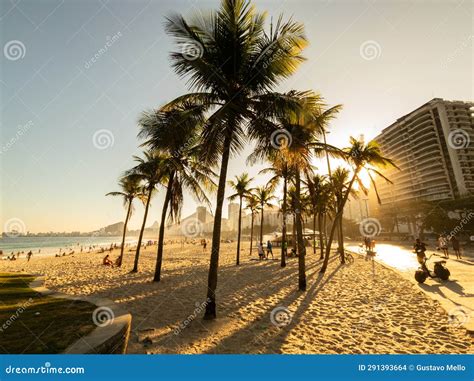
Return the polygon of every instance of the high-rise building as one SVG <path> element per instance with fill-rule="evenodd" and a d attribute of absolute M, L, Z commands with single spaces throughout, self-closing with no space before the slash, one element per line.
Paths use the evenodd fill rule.
<path fill-rule="evenodd" d="M 435 98 L 401 118 L 385 129 L 375 139 L 380 145 L 384 156 L 391 158 L 401 170 L 393 169 L 382 170 L 383 174 L 391 180 L 394 184 L 389 184 L 383 180 L 378 180 L 378 188 L 381 199 L 384 205 L 396 202 L 405 202 L 421 200 L 447 200 L 474 194 L 474 102 L 448 101 L 439 98 Z"/>
<path fill-rule="evenodd" d="M 228 219 L 232 230 L 237 230 L 238 228 L 239 203 L 229 203 L 228 206 Z"/>

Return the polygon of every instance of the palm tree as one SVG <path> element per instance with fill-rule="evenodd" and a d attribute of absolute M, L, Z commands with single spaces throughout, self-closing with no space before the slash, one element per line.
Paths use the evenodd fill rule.
<path fill-rule="evenodd" d="M 331 226 L 323 265 L 320 271 L 322 274 L 326 271 L 329 259 L 332 242 L 334 238 L 335 231 L 342 216 L 344 207 L 350 195 L 355 181 L 360 182 L 359 174 L 362 170 L 366 170 L 373 186 L 379 202 L 380 200 L 375 182 L 372 175 L 378 175 L 390 183 L 392 182 L 375 168 L 380 167 L 392 166 L 398 169 L 393 160 L 383 156 L 379 146 L 377 142 L 371 141 L 365 144 L 363 140 L 350 137 L 350 146 L 344 149 L 347 162 L 352 166 L 352 175 L 340 202 L 337 206 L 337 211 Z"/>
<path fill-rule="evenodd" d="M 129 171 L 130 175 L 134 175 L 144 182 L 145 182 L 144 188 L 145 200 L 145 209 L 136 249 L 134 264 L 132 272 L 137 272 L 141 246 L 151 199 L 155 190 L 157 185 L 162 181 L 165 175 L 163 171 L 163 165 L 164 157 L 159 153 L 155 151 L 144 151 L 144 158 L 134 156 L 134 159 L 139 163 Z"/>
<path fill-rule="evenodd" d="M 282 150 L 272 150 L 268 152 L 268 159 L 271 163 L 271 166 L 260 171 L 260 174 L 264 174 L 269 172 L 275 174 L 268 182 L 276 185 L 280 179 L 283 179 L 283 194 L 281 210 L 282 216 L 282 226 L 281 249 L 281 256 L 280 267 L 286 267 L 287 243 L 287 209 L 288 182 L 291 175 L 291 168 L 290 168 Z M 253 163 L 257 160 L 258 152 L 256 151 L 250 156 L 247 162 Z"/>
<path fill-rule="evenodd" d="M 257 12 L 250 2 L 245 0 L 222 0 L 219 10 L 205 16 L 201 14 L 189 21 L 180 15 L 174 15 L 167 18 L 166 31 L 175 38 L 178 48 L 171 56 L 173 67 L 180 76 L 189 78 L 189 87 L 193 91 L 172 101 L 169 106 L 190 102 L 197 105 L 207 106 L 210 114 L 201 137 L 206 150 L 205 154 L 215 162 L 221 161 L 215 213 L 208 281 L 207 303 L 204 319 L 216 319 L 216 294 L 221 228 L 222 209 L 224 200 L 228 163 L 231 153 L 237 153 L 243 146 L 243 138 L 254 138 L 254 125 L 249 122 L 255 113 L 268 115 L 277 114 L 296 107 L 294 100 L 287 94 L 276 93 L 272 90 L 284 79 L 292 75 L 303 60 L 301 52 L 307 43 L 302 24 L 290 20 L 285 23 L 280 17 L 268 34 L 265 30 L 266 14 Z M 190 47 L 199 54 L 190 56 Z"/>
<path fill-rule="evenodd" d="M 229 181 L 229 184 L 235 193 L 228 197 L 230 201 L 231 201 L 238 197 L 239 199 L 239 205 L 238 228 L 237 250 L 236 259 L 236 265 L 240 265 L 240 251 L 241 229 L 242 207 L 243 198 L 250 196 L 250 189 L 248 188 L 250 183 L 253 179 L 249 177 L 247 173 L 243 173 L 242 175 L 236 176 L 234 180 Z"/>
<path fill-rule="evenodd" d="M 331 176 L 331 181 L 332 191 L 334 195 L 335 201 L 335 205 L 337 206 L 341 205 L 344 193 L 348 191 L 347 187 L 349 183 L 350 178 L 350 174 L 349 170 L 338 166 Z M 340 218 L 338 224 L 338 249 L 340 256 L 341 262 L 345 263 L 344 254 L 343 220 L 344 219 Z M 356 196 L 357 192 L 353 188 L 350 192 L 350 196 Z"/>
<path fill-rule="evenodd" d="M 316 218 L 318 218 L 319 236 L 320 245 L 322 248 L 322 234 L 321 230 L 322 220 L 322 213 L 320 213 L 320 206 L 325 190 L 325 176 L 319 175 L 309 171 L 305 172 L 306 178 L 306 184 L 308 192 L 309 200 L 311 207 L 311 213 L 313 217 L 313 253 L 316 254 Z M 323 254 L 321 252 L 321 259 L 323 258 Z"/>
<path fill-rule="evenodd" d="M 122 190 L 121 191 L 111 192 L 107 193 L 106 196 L 119 196 L 123 198 L 123 203 L 127 210 L 123 230 L 121 248 L 120 255 L 117 261 L 117 266 L 121 267 L 122 263 L 125 244 L 125 240 L 128 222 L 133 212 L 133 199 L 143 196 L 142 189 L 139 178 L 135 176 L 128 176 L 123 176 L 119 181 L 119 185 Z"/>
<path fill-rule="evenodd" d="M 146 139 L 143 145 L 159 152 L 163 155 L 161 166 L 166 183 L 166 192 L 162 210 L 159 232 L 156 267 L 153 281 L 157 282 L 161 281 L 161 272 L 163 255 L 164 233 L 167 215 L 170 222 L 179 221 L 183 199 L 183 189 L 187 188 L 198 201 L 209 203 L 204 189 L 210 190 L 213 184 L 212 179 L 214 175 L 208 164 L 198 157 L 201 147 L 198 140 L 203 121 L 203 108 L 199 106 L 194 106 L 187 104 L 183 105 L 144 113 L 139 121 L 140 130 L 139 137 Z"/>
<path fill-rule="evenodd" d="M 259 203 L 254 194 L 251 193 L 246 199 L 246 204 L 247 204 L 246 208 L 250 210 L 251 214 L 251 221 L 250 242 L 250 248 L 249 253 L 250 257 L 252 254 L 253 242 L 253 238 L 254 218 L 255 216 L 258 211 L 259 207 Z"/>
<path fill-rule="evenodd" d="M 263 246 L 263 234 L 264 212 L 264 206 L 270 207 L 274 206 L 270 202 L 276 198 L 273 194 L 274 190 L 274 185 L 270 183 L 265 186 L 261 186 L 254 189 L 254 193 L 255 197 L 258 201 L 261 214 L 260 225 L 260 230 L 259 241 Z"/>

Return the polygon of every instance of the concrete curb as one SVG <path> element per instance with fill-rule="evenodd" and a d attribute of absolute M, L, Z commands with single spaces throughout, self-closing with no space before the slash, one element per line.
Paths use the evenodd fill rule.
<path fill-rule="evenodd" d="M 382 262 L 377 261 L 374 259 L 378 264 L 396 273 L 413 284 L 414 286 L 418 286 L 418 289 L 426 295 L 431 299 L 437 302 L 445 311 L 448 316 L 453 308 L 460 306 L 448 300 L 441 300 L 433 297 L 430 293 L 426 291 L 414 280 L 414 276 L 409 276 L 386 264 Z M 466 331 L 468 335 L 474 335 L 474 313 L 469 308 L 465 306 L 461 306 L 467 310 L 470 314 L 472 318 L 462 325 L 462 326 Z M 353 254 L 361 257 L 365 257 L 365 255 L 355 251 L 348 249 L 344 249 Z"/>
<path fill-rule="evenodd" d="M 97 326 L 89 335 L 81 338 L 64 350 L 64 354 L 122 354 L 126 353 L 131 327 L 131 314 L 125 311 L 111 300 L 89 296 L 76 297 L 44 288 L 45 276 L 38 275 L 28 286 L 39 293 L 50 297 L 88 302 L 97 306 L 91 318 Z M 107 319 L 101 320 L 101 314 Z M 94 316 L 99 323 L 93 320 Z"/>

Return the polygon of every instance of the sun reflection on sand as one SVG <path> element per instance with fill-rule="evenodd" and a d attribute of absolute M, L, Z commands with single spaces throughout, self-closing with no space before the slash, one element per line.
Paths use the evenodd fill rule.
<path fill-rule="evenodd" d="M 376 260 L 390 266 L 402 271 L 407 271 L 417 269 L 419 266 L 416 257 L 417 256 L 410 251 L 393 245 L 387 244 L 376 244 Z M 354 246 L 349 248 L 358 252 L 359 248 Z"/>

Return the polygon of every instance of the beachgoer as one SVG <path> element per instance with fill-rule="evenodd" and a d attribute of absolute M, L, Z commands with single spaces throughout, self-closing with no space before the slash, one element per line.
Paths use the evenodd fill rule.
<path fill-rule="evenodd" d="M 206 251 L 207 245 L 207 241 L 205 238 L 203 241 L 203 251 Z"/>
<path fill-rule="evenodd" d="M 438 246 L 440 250 L 442 250 L 445 257 L 445 258 L 449 258 L 448 248 L 448 244 L 447 241 L 445 237 L 441 235 L 439 235 L 438 242 Z"/>
<path fill-rule="evenodd" d="M 263 247 L 261 242 L 259 242 L 258 245 L 258 251 L 259 259 L 261 260 L 265 258 Z"/>
<path fill-rule="evenodd" d="M 107 266 L 111 266 L 113 267 L 114 265 L 111 259 L 110 258 L 109 254 L 107 254 L 103 259 L 103 265 Z"/>
<path fill-rule="evenodd" d="M 452 246 L 455 253 L 457 259 L 462 259 L 460 248 L 460 243 L 456 236 L 452 236 L 451 239 Z"/>
<path fill-rule="evenodd" d="M 422 242 L 421 241 L 419 238 L 417 238 L 413 247 L 414 250 L 417 256 L 417 259 L 420 264 L 423 264 L 426 256 L 425 254 L 426 250 L 426 244 Z"/>
<path fill-rule="evenodd" d="M 27 261 L 29 262 L 33 254 L 31 250 L 27 253 Z"/>
<path fill-rule="evenodd" d="M 267 257 L 268 259 L 270 253 L 272 255 L 272 259 L 274 259 L 273 253 L 272 250 L 272 245 L 271 241 L 268 240 L 267 243 Z"/>

